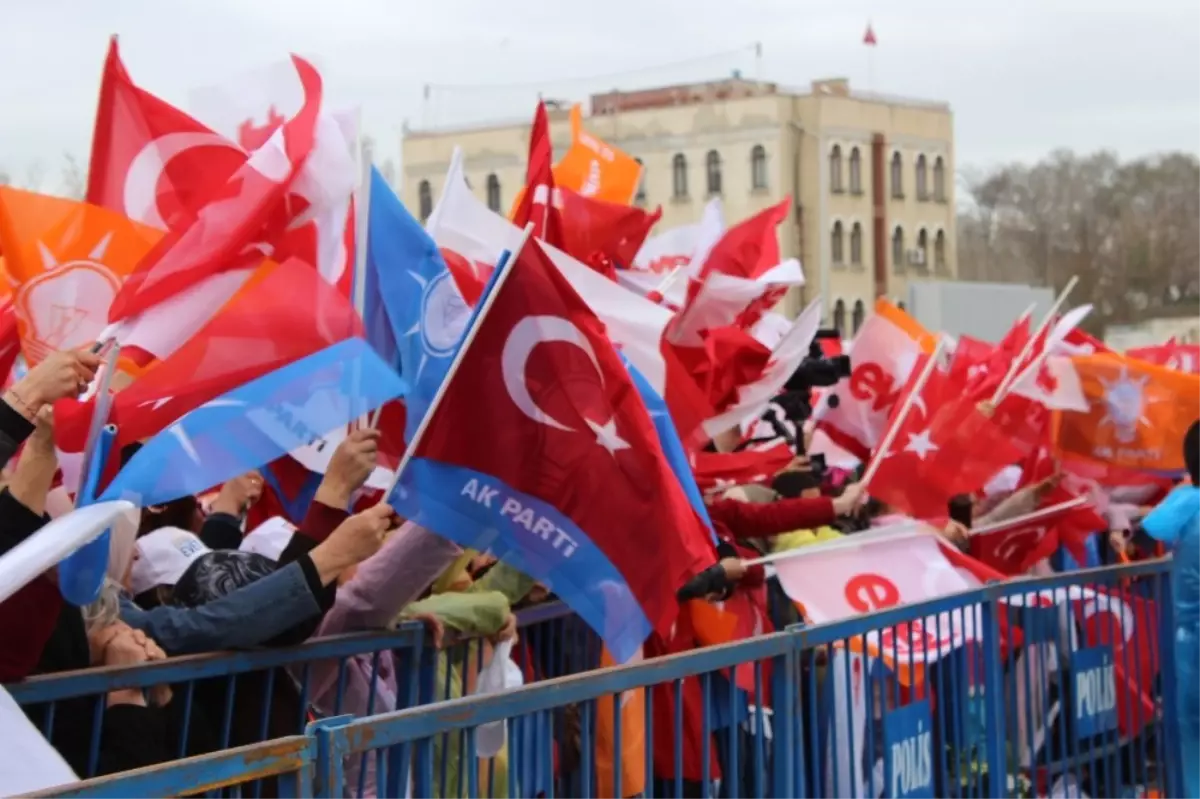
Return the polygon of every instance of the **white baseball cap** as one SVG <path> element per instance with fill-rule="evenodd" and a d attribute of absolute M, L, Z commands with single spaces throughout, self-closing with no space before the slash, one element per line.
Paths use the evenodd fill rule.
<path fill-rule="evenodd" d="M 291 540 L 297 529 L 293 524 L 283 517 L 279 516 L 273 516 L 254 529 L 244 537 L 239 547 L 240 551 L 257 553 L 277 562 L 283 551 Z"/>
<path fill-rule="evenodd" d="M 183 529 L 172 527 L 163 527 L 139 538 L 136 547 L 138 556 L 134 561 L 131 574 L 131 589 L 135 596 L 159 585 L 173 586 L 195 560 L 211 551 L 197 536 Z"/>

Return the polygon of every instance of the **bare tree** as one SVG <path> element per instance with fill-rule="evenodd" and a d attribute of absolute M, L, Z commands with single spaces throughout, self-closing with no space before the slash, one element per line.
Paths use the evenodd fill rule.
<path fill-rule="evenodd" d="M 965 279 L 1018 281 L 1060 288 L 1074 275 L 1080 280 L 1075 297 L 1095 303 L 1094 327 L 1131 321 L 1184 299 L 1194 303 L 1200 295 L 1200 161 L 1190 154 L 1168 153 L 1122 163 L 1113 153 L 1101 152 L 1084 157 L 1059 149 L 1034 165 L 1008 164 L 985 174 L 968 175 L 965 182 L 971 202 L 958 221 L 960 274 Z"/>
<path fill-rule="evenodd" d="M 46 173 L 45 163 L 40 159 L 36 159 L 27 167 L 21 187 L 30 191 L 39 191 L 45 179 Z"/>
<path fill-rule="evenodd" d="M 81 200 L 85 197 L 87 189 L 87 175 L 72 153 L 64 152 L 64 162 L 61 173 L 61 179 L 63 195 L 73 199 Z"/>

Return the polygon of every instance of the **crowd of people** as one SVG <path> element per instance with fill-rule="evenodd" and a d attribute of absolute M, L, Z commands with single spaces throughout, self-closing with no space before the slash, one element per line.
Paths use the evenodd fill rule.
<path fill-rule="evenodd" d="M 190 654 L 256 647 L 280 647 L 351 631 L 387 629 L 413 619 L 424 623 L 434 646 L 440 647 L 447 630 L 501 642 L 518 635 L 513 609 L 554 598 L 546 587 L 486 554 L 468 551 L 402 518 L 363 487 L 376 465 L 379 432 L 358 428 L 340 443 L 303 518 L 294 526 L 280 519 L 247 532 L 244 518 L 265 488 L 258 471 L 230 480 L 207 497 L 186 497 L 122 520 L 113 531 L 109 570 L 99 600 L 81 609 L 64 602 L 50 570 L 0 604 L 0 682 L 101 666 L 133 666 Z M 347 713 L 362 717 L 403 706 L 395 652 L 354 655 L 343 667 L 333 660 L 292 668 L 292 678 L 307 683 L 304 697 L 283 681 L 240 687 L 228 737 L 223 740 L 218 717 L 231 689 L 223 680 L 200 684 L 186 708 L 174 686 L 113 691 L 105 698 L 97 761 L 91 763 L 93 704 L 85 698 L 59 703 L 49 740 L 77 775 L 106 774 L 296 732 L 298 720 Z M 706 506 L 720 541 L 718 549 L 724 580 L 705 598 L 717 602 L 741 591 L 761 608 L 762 629 L 804 618 L 790 601 L 783 616 L 766 612 L 764 601 L 777 590 L 763 567 L 743 564 L 762 553 L 817 544 L 888 521 L 888 509 L 867 498 L 851 475 L 814 471 L 808 457 L 800 454 L 769 486 L 746 486 L 708 496 Z M 0 503 L 0 557 L 27 539 L 65 506 L 53 436 L 53 403 L 78 393 L 92 381 L 101 359 L 87 350 L 56 353 L 42 361 L 4 393 L 0 408 L 0 460 L 8 461 Z M 1184 445 L 1191 478 L 1140 524 L 1115 507 L 1108 538 L 1113 554 L 1151 553 L 1157 541 L 1178 545 L 1175 585 L 1177 646 L 1184 703 L 1195 704 L 1200 519 L 1197 428 L 1194 424 Z M 662 796 L 672 794 L 679 776 L 688 795 L 701 795 L 702 705 L 700 681 L 686 680 L 683 689 L 684 774 L 675 774 L 675 692 L 668 683 L 654 689 L 654 773 Z M 1058 479 L 1053 477 L 1008 494 L 955 498 L 971 505 L 973 523 L 991 524 L 1030 512 Z M 646 640 L 646 658 L 705 645 L 698 631 L 678 628 Z M 366 796 L 377 796 L 373 758 L 349 759 L 346 782 Z M 949 521 L 941 532 L 952 545 L 966 548 L 970 530 L 962 521 Z M 1184 713 L 1183 741 L 1197 742 L 1196 715 Z M 254 695 L 272 691 L 271 711 L 264 725 Z M 46 707 L 27 709 L 32 721 L 46 730 Z M 717 775 L 728 754 L 718 747 L 710 770 Z M 441 788 L 448 795 L 459 795 L 456 783 Z M 1195 759 L 1184 760 L 1195 780 Z"/>

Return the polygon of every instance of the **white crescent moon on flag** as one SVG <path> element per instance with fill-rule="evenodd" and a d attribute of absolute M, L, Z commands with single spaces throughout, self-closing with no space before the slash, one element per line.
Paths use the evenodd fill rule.
<path fill-rule="evenodd" d="M 585 352 L 599 373 L 599 364 L 589 341 L 576 326 L 563 318 L 555 316 L 531 316 L 523 319 L 515 325 L 505 343 L 501 356 L 503 378 L 506 389 L 517 408 L 528 417 L 537 423 L 568 432 L 574 430 L 550 416 L 536 404 L 529 392 L 525 375 L 527 361 L 534 348 L 541 343 L 562 342 L 575 345 Z"/>
<path fill-rule="evenodd" d="M 1017 556 L 1020 551 L 1027 549 L 1030 542 L 1036 543 L 1045 533 L 1045 527 L 1039 527 L 1034 530 L 1032 535 L 1028 532 L 1010 536 L 998 547 L 996 554 L 998 559 L 1002 562 L 1008 562 Z"/>
<path fill-rule="evenodd" d="M 167 163 L 181 152 L 198 147 L 221 147 L 243 152 L 237 145 L 216 133 L 191 131 L 165 134 L 147 143 L 132 160 L 126 175 L 124 190 L 124 207 L 126 216 L 139 222 L 164 231 L 167 226 L 157 205 L 157 190 L 158 182 Z"/>

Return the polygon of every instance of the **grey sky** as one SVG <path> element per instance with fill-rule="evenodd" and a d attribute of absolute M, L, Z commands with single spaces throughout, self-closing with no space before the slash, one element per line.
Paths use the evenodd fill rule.
<path fill-rule="evenodd" d="M 1109 147 L 1128 157 L 1168 148 L 1200 152 L 1200 2 L 1193 0 L 670 0 L 437 0 L 0 0 L 0 166 L 18 180 L 39 161 L 48 172 L 46 189 L 52 189 L 65 151 L 86 160 L 107 34 L 120 33 L 124 60 L 138 84 L 183 107 L 190 91 L 284 58 L 289 50 L 317 58 L 337 105 L 361 105 L 381 158 L 398 158 L 401 123 L 445 125 L 530 115 L 539 86 L 546 96 L 582 100 L 592 91 L 719 77 L 736 68 L 754 77 L 753 41 L 763 42 L 762 77 L 801 87 L 816 77 L 849 76 L 855 87 L 950 102 L 954 108 L 959 166 L 981 166 L 1012 159 L 1033 159 L 1059 146 L 1087 151 Z M 424 85 L 518 84 L 505 89 L 435 88 L 428 103 L 422 100 Z M 872 56 L 860 41 L 869 18 L 880 41 Z"/>

